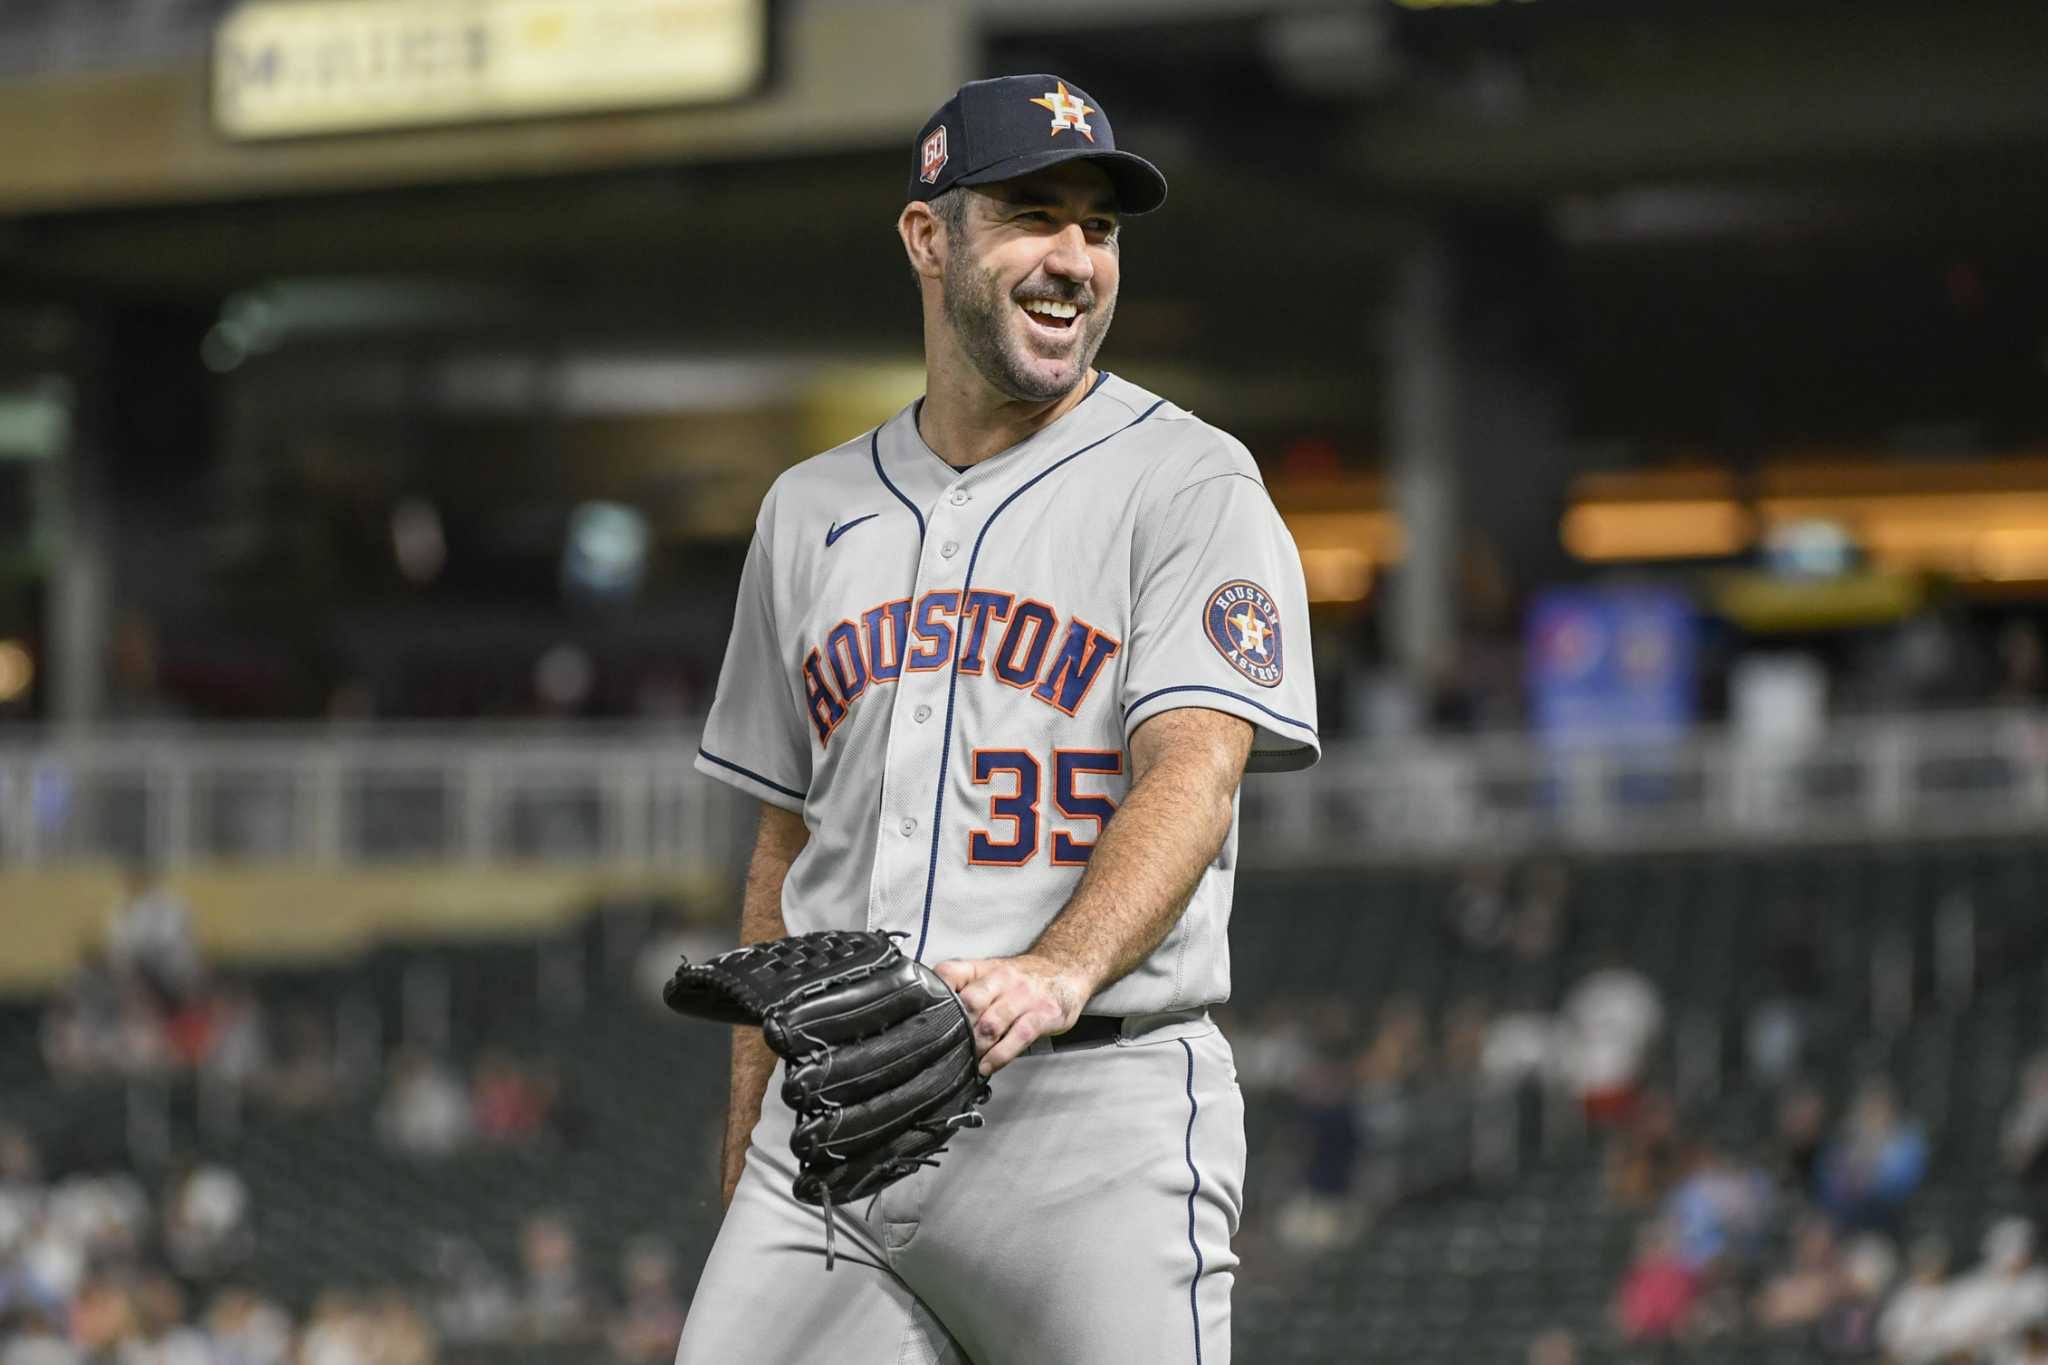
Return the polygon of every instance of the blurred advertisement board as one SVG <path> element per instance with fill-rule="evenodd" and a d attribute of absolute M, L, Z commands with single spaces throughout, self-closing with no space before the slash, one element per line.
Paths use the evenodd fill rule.
<path fill-rule="evenodd" d="M 767 0 L 253 0 L 232 11 L 215 32 L 213 102 L 215 125 L 229 138 L 256 139 L 727 101 L 749 95 L 767 78 L 769 47 Z"/>
<path fill-rule="evenodd" d="M 1695 720 L 1698 625 L 1692 605 L 1681 591 L 1655 587 L 1553 589 L 1537 596 L 1526 622 L 1527 682 L 1535 725 L 1545 739 L 1562 742 L 1614 739 L 1659 739 L 1682 735 Z"/>

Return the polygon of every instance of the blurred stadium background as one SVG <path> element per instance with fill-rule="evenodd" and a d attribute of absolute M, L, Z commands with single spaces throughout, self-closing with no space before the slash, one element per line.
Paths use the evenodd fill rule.
<path fill-rule="evenodd" d="M 0 1354 L 3 1365 L 575 1365 L 666 1361 L 712 1232 L 722 1040 L 650 1008 L 675 955 L 729 942 L 748 810 L 689 772 L 755 504 L 781 468 L 882 418 L 919 390 L 918 324 L 891 227 L 916 126 L 964 78 L 1045 69 L 1084 83 L 1174 180 L 1169 211 L 1128 230 L 1124 300 L 1104 361 L 1245 438 L 1294 530 L 1311 584 L 1326 759 L 1308 775 L 1249 781 L 1230 1008 L 1254 1143 L 1235 1349 L 1240 1362 L 2048 1361 L 2048 1280 L 2032 1251 L 2048 1159 L 2048 651 L 2048 8 L 1993 0 L 291 0 L 4 0 L 0 40 Z"/>

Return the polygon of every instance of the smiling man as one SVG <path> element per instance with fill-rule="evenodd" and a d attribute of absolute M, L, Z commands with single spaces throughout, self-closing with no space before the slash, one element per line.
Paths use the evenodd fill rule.
<path fill-rule="evenodd" d="M 741 920 L 747 943 L 829 928 L 888 930 L 958 993 L 993 1091 L 983 1129 L 959 1134 L 944 1159 L 836 1216 L 853 1250 L 828 1271 L 818 1211 L 794 1199 L 790 1114 L 759 1032 L 736 1029 L 723 1173 L 728 1213 L 702 1277 L 677 1356 L 681 1365 L 1139 1365 L 1226 1362 L 1244 1158 L 1243 1110 L 1229 1048 L 1206 1012 L 1227 997 L 1237 789 L 1243 772 L 1306 767 L 1318 754 L 1305 596 L 1298 557 L 1243 445 L 1166 400 L 1095 368 L 1119 298 L 1123 221 L 1161 206 L 1167 185 L 1154 165 L 1117 148 L 1107 115 L 1088 93 L 1057 76 L 1029 74 L 965 85 L 919 134 L 898 231 L 922 298 L 926 394 L 882 426 L 788 471 L 763 503 L 698 767 L 763 803 Z"/>

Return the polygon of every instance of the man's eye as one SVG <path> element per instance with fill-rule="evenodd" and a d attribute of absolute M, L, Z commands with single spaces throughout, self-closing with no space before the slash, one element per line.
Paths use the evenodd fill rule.
<path fill-rule="evenodd" d="M 1050 214 L 1044 211 L 1027 211 L 1019 215 L 1020 220 L 1041 223 L 1050 223 L 1052 219 Z"/>
<path fill-rule="evenodd" d="M 1087 231 L 1105 236 L 1113 235 L 1117 227 L 1115 222 L 1107 220 L 1097 219 L 1089 221 L 1086 225 Z"/>

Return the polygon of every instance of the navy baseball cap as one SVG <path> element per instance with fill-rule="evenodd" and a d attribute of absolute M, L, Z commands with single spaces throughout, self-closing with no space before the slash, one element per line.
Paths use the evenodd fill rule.
<path fill-rule="evenodd" d="M 925 124 L 914 146 L 908 197 L 927 202 L 956 185 L 979 185 L 1020 177 L 1068 160 L 1085 159 L 1099 164 L 1112 180 L 1122 213 L 1137 215 L 1157 209 L 1167 197 L 1167 181 L 1150 161 L 1116 148 L 1109 120 L 1095 100 L 1078 87 L 1049 73 L 992 78 L 965 84 Z"/>

